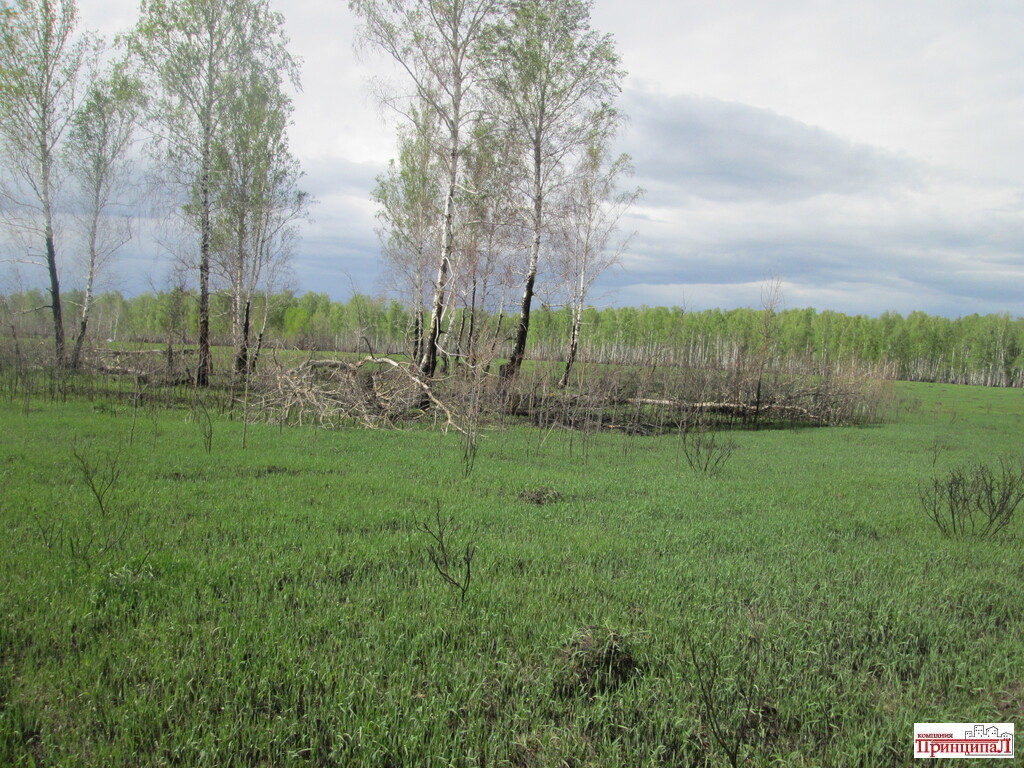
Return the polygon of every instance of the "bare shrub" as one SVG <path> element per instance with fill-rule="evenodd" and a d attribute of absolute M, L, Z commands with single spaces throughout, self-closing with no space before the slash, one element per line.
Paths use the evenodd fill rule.
<path fill-rule="evenodd" d="M 442 517 L 441 506 L 439 501 L 435 507 L 433 522 L 429 519 L 420 524 L 420 530 L 429 536 L 433 543 L 428 547 L 428 556 L 442 580 L 460 595 L 460 602 L 464 603 L 472 580 L 472 562 L 476 553 L 476 546 L 471 542 L 467 542 L 464 548 L 452 543 L 452 537 L 461 529 L 453 517 Z"/>
<path fill-rule="evenodd" d="M 996 469 L 977 461 L 955 467 L 944 476 L 933 478 L 931 482 L 920 489 L 920 500 L 924 512 L 946 537 L 990 537 L 1000 532 L 1011 522 L 1017 508 L 1024 499 L 1024 463 L 1001 458 Z"/>
<path fill-rule="evenodd" d="M 681 451 L 691 469 L 709 476 L 717 476 L 731 457 L 736 447 L 735 441 L 710 424 L 706 413 L 696 412 L 682 426 L 679 432 Z"/>
<path fill-rule="evenodd" d="M 120 548 L 126 539 L 137 532 L 141 526 L 134 507 L 112 503 L 117 493 L 125 460 L 120 449 L 113 451 L 98 450 L 94 444 L 79 444 L 76 440 L 71 446 L 71 460 L 94 502 L 98 514 L 64 515 L 34 515 L 35 532 L 47 551 L 54 553 L 63 551 L 74 560 L 88 567 Z"/>
<path fill-rule="evenodd" d="M 702 728 L 734 768 L 750 763 L 751 752 L 759 746 L 771 748 L 778 737 L 778 713 L 772 705 L 768 690 L 770 674 L 765 668 L 770 658 L 770 651 L 760 633 L 755 632 L 747 638 L 746 646 L 739 653 L 729 654 L 723 650 L 723 638 L 718 638 L 704 646 L 699 646 L 694 636 L 687 637 L 685 642 L 692 668 L 693 680 Z"/>

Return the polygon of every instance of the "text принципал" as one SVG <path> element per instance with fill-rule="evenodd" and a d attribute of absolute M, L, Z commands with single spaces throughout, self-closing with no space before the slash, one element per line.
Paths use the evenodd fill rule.
<path fill-rule="evenodd" d="M 914 758 L 1014 758 L 1014 723 L 995 723 L 915 723 L 914 742 Z"/>

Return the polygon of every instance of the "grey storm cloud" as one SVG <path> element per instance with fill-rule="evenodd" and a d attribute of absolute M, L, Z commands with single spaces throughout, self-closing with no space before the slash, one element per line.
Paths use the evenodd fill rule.
<path fill-rule="evenodd" d="M 637 183 L 649 192 L 626 224 L 638 231 L 614 284 L 620 289 L 619 302 L 690 300 L 685 286 L 715 286 L 710 299 L 728 304 L 758 299 L 750 287 L 775 276 L 802 287 L 795 300 L 829 306 L 841 301 L 860 311 L 925 309 L 946 315 L 988 305 L 1019 311 L 1024 285 L 1024 224 L 1013 188 L 855 141 L 760 107 L 699 96 L 666 96 L 635 90 L 624 93 L 622 103 L 631 120 L 620 147 L 633 156 Z"/>
<path fill-rule="evenodd" d="M 668 96 L 630 90 L 623 96 L 623 106 L 631 125 L 625 144 L 633 159 L 642 183 L 647 183 L 656 198 L 665 186 L 692 196 L 721 201 L 770 200 L 800 200 L 823 194 L 856 194 L 917 185 L 920 170 L 913 161 L 869 146 L 855 144 L 835 134 L 768 110 L 738 103 L 697 96 Z"/>
<path fill-rule="evenodd" d="M 893 255 L 886 250 L 857 247 L 824 239 L 816 241 L 809 238 L 801 242 L 732 241 L 704 248 L 688 249 L 683 252 L 652 243 L 649 249 L 645 243 L 645 250 L 660 252 L 658 256 L 638 264 L 629 261 L 627 271 L 637 281 L 656 284 L 683 283 L 711 283 L 724 285 L 738 283 L 762 282 L 776 276 L 791 278 L 799 277 L 803 281 L 824 284 L 860 280 L 866 270 L 878 278 L 888 273 Z"/>

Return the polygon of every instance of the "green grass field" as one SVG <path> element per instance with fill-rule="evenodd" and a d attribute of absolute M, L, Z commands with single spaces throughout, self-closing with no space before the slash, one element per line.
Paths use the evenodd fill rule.
<path fill-rule="evenodd" d="M 678 436 L 637 437 L 516 429 L 484 431 L 473 471 L 465 477 L 461 437 L 422 429 L 328 431 L 248 425 L 226 418 L 98 401 L 13 398 L 0 401 L 0 570 L 0 766 L 910 766 L 913 722 L 1021 722 L 1024 703 L 1024 510 L 998 538 L 946 539 L 920 510 L 919 485 L 961 461 L 1022 454 L 1024 392 L 931 385 L 897 385 L 902 407 L 893 422 L 874 427 L 736 432 L 736 450 L 718 478 L 689 469 Z M 466 599 L 438 575 L 429 553 L 438 514 L 446 521 L 452 557 L 475 547 Z"/>

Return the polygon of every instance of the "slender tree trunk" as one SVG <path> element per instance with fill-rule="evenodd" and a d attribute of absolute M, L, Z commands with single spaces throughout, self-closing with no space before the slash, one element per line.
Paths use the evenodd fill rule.
<path fill-rule="evenodd" d="M 447 287 L 450 277 L 452 256 L 454 252 L 454 231 L 455 199 L 457 191 L 459 151 L 459 127 L 460 115 L 457 109 L 452 119 L 450 136 L 451 146 L 448 190 L 445 202 L 442 251 L 434 293 L 430 324 L 420 365 L 420 371 L 427 378 L 433 377 L 437 364 L 442 323 L 446 306 Z M 461 91 L 461 84 L 456 84 L 457 89 Z"/>
<path fill-rule="evenodd" d="M 231 297 L 232 327 L 232 340 L 234 359 L 233 370 L 236 377 L 244 377 L 247 372 L 248 343 L 250 331 L 251 293 L 245 289 L 245 268 L 246 260 L 244 247 L 245 237 L 245 229 L 243 224 L 236 233 L 237 242 L 234 262 L 231 267 L 232 271 L 232 293 Z"/>
<path fill-rule="evenodd" d="M 524 358 L 529 329 L 532 301 L 538 268 L 543 222 L 543 197 L 541 174 L 542 165 L 541 144 L 538 139 L 534 144 L 534 185 L 533 236 L 527 273 L 516 336 L 510 359 L 501 369 L 502 379 L 511 380 L 518 375 Z"/>
<path fill-rule="evenodd" d="M 416 361 L 420 360 L 424 347 L 423 348 L 424 340 L 423 335 L 424 331 L 423 312 L 423 307 L 418 305 L 415 309 L 415 314 L 413 324 L 413 339 L 412 360 Z"/>
<path fill-rule="evenodd" d="M 69 366 L 73 370 L 77 370 L 80 365 L 81 352 L 83 347 L 91 311 L 94 275 L 91 268 L 90 273 L 88 277 L 83 300 L 82 312 L 80 316 L 79 329 L 75 342 Z"/>
<path fill-rule="evenodd" d="M 56 257 L 53 233 L 47 224 L 46 244 L 48 273 L 49 272 L 52 315 L 54 328 L 55 350 L 55 364 L 61 369 L 65 363 L 65 352 L 66 348 L 63 324 L 62 307 L 59 280 L 56 264 Z"/>
<path fill-rule="evenodd" d="M 567 354 L 564 372 L 557 385 L 559 389 L 563 389 L 568 385 L 570 374 L 576 359 L 581 328 L 582 320 L 582 311 L 578 311 L 574 306 L 573 315 L 573 319 L 570 336 L 570 341 Z"/>
<path fill-rule="evenodd" d="M 501 374 L 504 379 L 510 380 L 518 375 L 524 358 L 529 329 L 530 316 L 537 270 L 536 256 L 531 252 L 530 266 L 524 289 L 516 335 L 512 352 L 509 360 L 501 369 Z M 532 246 L 531 251 L 536 247 Z"/>
<path fill-rule="evenodd" d="M 80 365 L 80 357 L 87 331 L 91 310 L 98 263 L 97 242 L 98 236 L 100 204 L 98 188 L 94 192 L 88 232 L 88 249 L 89 257 L 87 277 L 80 317 L 79 329 L 72 353 L 70 364 L 70 369 L 77 370 Z"/>
<path fill-rule="evenodd" d="M 477 342 L 477 282 L 474 278 L 471 296 L 467 349 L 468 351 L 468 360 L 470 367 L 474 368 L 477 364 L 479 356 L 479 346 Z"/>
<path fill-rule="evenodd" d="M 209 333 L 209 295 L 210 255 L 212 228 L 212 202 L 211 177 L 214 109 L 212 84 L 214 80 L 212 60 L 208 58 L 206 62 L 206 100 L 202 115 L 202 142 L 200 160 L 200 239 L 198 331 L 198 356 L 196 378 L 196 385 L 204 387 L 209 385 L 212 363 Z M 210 48 L 214 48 L 211 39 Z"/>
<path fill-rule="evenodd" d="M 248 374 L 251 375 L 256 371 L 259 357 L 262 349 L 262 345 L 264 337 L 264 330 L 259 331 L 252 349 L 252 354 L 247 358 L 248 370 Z"/>
<path fill-rule="evenodd" d="M 250 375 L 255 372 L 260 354 L 262 350 L 262 346 L 268 322 L 270 310 L 270 296 L 268 292 L 264 301 L 263 312 L 260 328 L 255 341 L 251 348 L 251 353 L 248 357 L 248 372 Z"/>
<path fill-rule="evenodd" d="M 590 242 L 590 228 L 588 224 L 587 232 L 579 258 L 576 262 L 577 268 L 577 282 L 574 290 L 575 294 L 572 307 L 573 317 L 565 369 L 557 387 L 563 389 L 568 385 L 569 377 L 577 355 L 579 341 L 586 298 L 588 291 L 587 284 Z"/>
<path fill-rule="evenodd" d="M 244 314 L 239 336 L 234 368 L 235 372 L 238 376 L 245 376 L 249 369 L 248 365 L 249 347 L 248 343 L 250 331 L 250 323 L 251 301 L 247 300 L 244 305 Z"/>
<path fill-rule="evenodd" d="M 47 268 L 50 282 L 49 292 L 51 296 L 51 307 L 54 331 L 55 351 L 55 365 L 59 368 L 64 368 L 66 349 L 59 278 L 57 267 L 55 240 L 52 221 L 52 206 L 50 197 L 49 182 L 50 166 L 48 153 L 44 152 L 42 173 L 43 177 L 43 190 L 42 201 Z"/>
<path fill-rule="evenodd" d="M 420 363 L 420 370 L 423 375 L 429 378 L 433 376 L 436 370 L 439 341 L 445 305 L 445 292 L 448 276 L 448 259 L 442 255 L 432 304 L 430 324 L 424 343 L 423 351 Z M 445 240 L 447 240 L 447 223 Z"/>
<path fill-rule="evenodd" d="M 83 314 L 80 318 L 78 333 L 74 345 L 69 365 L 70 370 L 78 370 L 80 366 L 80 360 L 85 336 L 87 331 L 88 317 L 83 306 Z"/>
<path fill-rule="evenodd" d="M 204 166 L 200 193 L 201 219 L 200 223 L 199 304 L 198 331 L 198 359 L 196 381 L 197 386 L 208 386 L 212 365 L 209 332 L 209 292 L 211 227 L 210 174 L 208 156 L 203 159 Z M 209 154 L 204 150 L 204 156 Z"/>

